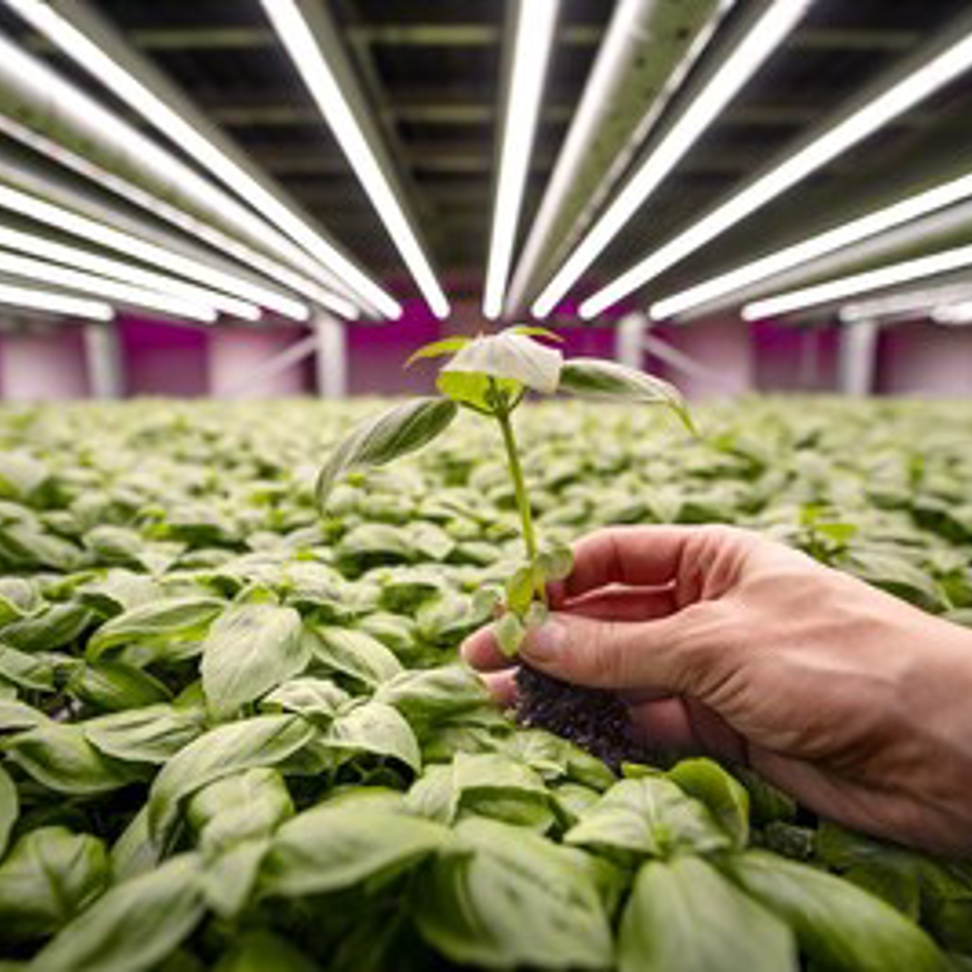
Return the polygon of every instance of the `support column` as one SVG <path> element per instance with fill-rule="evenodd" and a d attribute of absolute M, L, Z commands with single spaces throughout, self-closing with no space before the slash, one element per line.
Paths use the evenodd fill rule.
<path fill-rule="evenodd" d="M 880 326 L 876 320 L 866 320 L 845 325 L 840 333 L 838 372 L 841 393 L 851 396 L 864 397 L 873 392 L 874 384 L 877 342 Z"/>
<path fill-rule="evenodd" d="M 316 363 L 318 392 L 321 397 L 327 399 L 340 399 L 346 397 L 348 381 L 346 323 L 320 311 L 315 318 L 314 325 L 316 331 L 317 343 Z"/>
<path fill-rule="evenodd" d="M 624 366 L 638 370 L 642 370 L 644 362 L 644 337 L 651 325 L 646 313 L 632 312 L 621 319 L 617 325 L 616 356 L 617 361 Z"/>
<path fill-rule="evenodd" d="M 114 322 L 85 324 L 83 331 L 83 338 L 88 380 L 92 397 L 99 399 L 110 400 L 122 398 L 124 393 L 124 379 L 121 350 L 117 329 Z"/>

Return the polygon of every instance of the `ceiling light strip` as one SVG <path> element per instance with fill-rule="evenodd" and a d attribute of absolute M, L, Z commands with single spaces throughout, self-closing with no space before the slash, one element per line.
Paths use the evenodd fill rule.
<path fill-rule="evenodd" d="M 21 254 L 28 254 L 73 268 L 84 270 L 123 282 L 179 297 L 198 304 L 208 305 L 231 316 L 251 321 L 259 320 L 262 312 L 257 305 L 225 294 L 216 290 L 199 287 L 169 275 L 143 269 L 133 264 L 104 257 L 82 248 L 62 244 L 44 237 L 0 225 L 0 246 Z"/>
<path fill-rule="evenodd" d="M 217 319 L 217 313 L 211 306 L 184 298 L 151 290 L 40 260 L 0 251 L 0 272 L 44 283 L 76 290 L 114 301 L 134 305 L 176 317 L 210 323 Z"/>
<path fill-rule="evenodd" d="M 919 289 L 868 300 L 857 301 L 841 306 L 838 315 L 842 323 L 854 323 L 889 316 L 896 316 L 913 312 L 925 311 L 932 307 L 950 302 L 972 300 L 972 281 L 936 287 Z"/>
<path fill-rule="evenodd" d="M 925 59 L 918 67 L 897 78 L 890 86 L 833 124 L 811 141 L 614 280 L 583 303 L 580 308 L 580 315 L 587 319 L 594 317 L 733 226 L 959 76 L 972 65 L 972 30 L 966 29 L 959 39 Z"/>
<path fill-rule="evenodd" d="M 560 0 L 518 0 L 514 33 L 510 81 L 507 92 L 496 193 L 495 197 L 482 309 L 484 316 L 493 320 L 501 315 L 538 118 L 543 86 L 551 51 Z"/>
<path fill-rule="evenodd" d="M 610 195 L 688 74 L 735 0 L 699 0 L 671 7 L 653 0 L 619 0 L 612 14 L 555 163 L 513 272 L 504 308 L 507 316 L 514 314 L 546 279 L 543 272 L 583 234 Z M 647 87 L 651 95 L 643 99 L 630 97 L 632 93 Z M 647 44 L 652 44 L 652 57 L 644 57 Z"/>
<path fill-rule="evenodd" d="M 450 313 L 449 303 L 397 195 L 372 149 L 338 80 L 295 0 L 262 0 L 265 13 L 368 196 L 417 285 L 436 317 L 445 319 Z M 550 0 L 535 0 L 544 4 Z"/>
<path fill-rule="evenodd" d="M 0 282 L 0 305 L 24 310 L 45 312 L 100 321 L 111 321 L 115 313 L 113 307 L 105 302 L 73 297 L 40 289 L 21 287 Z"/>
<path fill-rule="evenodd" d="M 937 323 L 949 325 L 965 325 L 972 324 L 972 300 L 963 302 L 938 306 L 933 309 L 930 316 Z"/>
<path fill-rule="evenodd" d="M 818 258 L 968 198 L 972 196 L 972 173 L 914 195 L 770 254 L 653 303 L 649 309 L 650 316 L 656 320 L 673 317 Z"/>
<path fill-rule="evenodd" d="M 658 144 L 644 159 L 547 285 L 532 306 L 533 315 L 541 318 L 549 315 L 574 284 L 626 225 L 727 105 L 775 51 L 803 16 L 812 0 L 775 0 L 752 25 Z"/>
<path fill-rule="evenodd" d="M 937 253 L 893 264 L 751 302 L 742 308 L 742 317 L 749 321 L 784 315 L 844 299 L 859 294 L 891 287 L 912 281 L 972 266 L 972 245 L 966 245 Z"/>
<path fill-rule="evenodd" d="M 311 278 L 292 269 L 290 265 L 274 259 L 185 211 L 169 204 L 84 158 L 0 115 L 0 131 L 46 155 L 94 182 L 256 271 L 261 275 L 343 317 L 355 320 L 360 314 L 358 306 L 336 292 L 326 289 Z M 56 197 L 51 191 L 52 182 L 35 178 L 35 172 L 25 179 L 26 173 L 0 158 L 0 177 L 35 192 L 57 198 L 67 195 L 77 199 L 76 192 L 61 190 Z M 281 291 L 256 282 L 251 285 L 265 293 L 277 294 L 272 303 L 263 302 L 266 307 L 294 320 L 306 320 L 310 315 L 309 307 Z M 134 232 L 145 235 L 145 228 L 130 217 L 120 218 L 118 211 L 103 205 L 88 205 L 89 217 L 105 225 L 135 226 Z M 174 246 L 159 243 L 166 252 L 178 253 Z M 228 279 L 244 279 L 226 270 L 223 275 Z M 190 258 L 212 266 L 204 256 Z"/>
<path fill-rule="evenodd" d="M 161 267 L 188 278 L 231 293 L 295 320 L 307 320 L 310 311 L 304 304 L 279 293 L 213 267 L 200 260 L 187 257 L 123 231 L 111 227 L 8 186 L 0 184 L 0 209 L 6 209 L 131 257 Z"/>
<path fill-rule="evenodd" d="M 326 283 L 338 280 L 388 317 L 400 314 L 401 306 L 323 237 L 314 256 L 257 214 L 185 164 L 168 151 L 4 37 L 0 35 L 0 73 L 19 90 L 20 98 L 36 100 L 54 108 L 53 116 L 79 138 L 97 146 L 109 145 L 113 154 L 128 172 L 138 172 L 143 180 L 151 179 L 152 191 L 142 196 L 185 200 L 223 226 L 231 227 L 245 238 Z M 99 77 L 98 70 L 108 71 L 106 77 L 118 82 L 118 69 L 110 71 L 107 56 L 48 6 L 35 0 L 4 0 L 9 5 L 50 37 L 66 54 Z M 50 121 L 43 112 L 39 122 L 31 122 L 29 130 L 42 135 L 50 130 Z M 132 93 L 128 87 L 115 92 L 122 98 Z M 114 177 L 114 183 L 127 184 L 125 178 Z M 248 185 L 240 191 L 245 195 L 253 191 Z"/>

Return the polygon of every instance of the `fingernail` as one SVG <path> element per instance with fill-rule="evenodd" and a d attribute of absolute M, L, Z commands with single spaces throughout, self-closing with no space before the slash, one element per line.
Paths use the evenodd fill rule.
<path fill-rule="evenodd" d="M 523 647 L 523 653 L 529 658 L 540 663 L 551 662 L 561 655 L 566 644 L 568 635 L 566 626 L 555 620 L 550 620 L 540 627 L 530 631 Z"/>

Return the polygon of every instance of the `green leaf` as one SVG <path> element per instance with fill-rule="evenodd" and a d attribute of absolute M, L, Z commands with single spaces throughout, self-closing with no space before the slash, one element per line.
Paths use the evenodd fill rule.
<path fill-rule="evenodd" d="M 442 721 L 460 716 L 465 712 L 474 711 L 489 700 L 489 695 L 481 679 L 469 669 L 459 664 L 451 664 L 428 669 L 404 671 L 379 686 L 374 696 L 375 701 L 394 706 L 420 734 Z"/>
<path fill-rule="evenodd" d="M 507 582 L 505 589 L 507 606 L 510 611 L 519 617 L 524 616 L 533 600 L 535 592 L 535 577 L 532 565 L 525 565 L 518 568 L 511 576 Z"/>
<path fill-rule="evenodd" d="M 122 761 L 158 764 L 163 764 L 202 733 L 205 725 L 204 714 L 200 709 L 159 704 L 119 712 L 80 723 L 87 741 L 105 755 Z"/>
<path fill-rule="evenodd" d="M 546 582 L 554 582 L 563 580 L 570 576 L 574 564 L 572 548 L 566 544 L 558 544 L 541 552 L 537 559 L 537 566 L 540 570 Z"/>
<path fill-rule="evenodd" d="M 501 389 L 515 393 L 519 387 L 530 388 L 545 394 L 552 394 L 557 388 L 563 359 L 559 351 L 545 346 L 524 335 L 507 330 L 498 334 L 478 337 L 457 353 L 440 371 L 440 390 L 451 396 L 458 392 L 463 396 L 455 399 L 481 406 L 490 406 L 486 393 L 471 384 L 458 386 L 456 376 L 464 376 L 468 379 L 480 378 L 493 379 Z"/>
<path fill-rule="evenodd" d="M 270 836 L 279 825 L 294 815 L 294 807 L 284 779 L 278 771 L 268 768 L 255 768 L 214 782 L 206 786 L 189 799 L 186 809 L 186 817 L 190 825 L 199 836 L 204 850 L 223 849 L 243 841 Z"/>
<path fill-rule="evenodd" d="M 514 825 L 530 827 L 540 832 L 546 831 L 554 821 L 550 796 L 541 777 L 528 766 L 504 754 L 496 753 L 471 754 L 457 753 L 453 763 L 453 784 L 457 808 L 473 815 L 501 820 Z"/>
<path fill-rule="evenodd" d="M 332 807 L 325 804 L 304 812 L 282 825 L 274 836 L 271 849 L 264 860 L 261 876 L 261 891 L 268 896 L 297 897 L 341 890 L 392 876 L 415 866 L 447 844 L 452 839 L 449 829 L 429 821 L 352 804 Z"/>
<path fill-rule="evenodd" d="M 497 396 L 510 402 L 518 397 L 523 391 L 522 383 L 513 379 L 492 377 L 484 373 L 465 371 L 442 370 L 436 378 L 436 388 L 452 402 L 468 406 L 480 412 L 493 413 L 497 403 Z"/>
<path fill-rule="evenodd" d="M 36 781 L 51 790 L 66 794 L 85 796 L 109 792 L 123 787 L 143 777 L 141 768 L 104 756 L 89 742 L 81 725 L 49 722 L 43 725 L 9 738 L 6 743 L 9 758 Z"/>
<path fill-rule="evenodd" d="M 60 928 L 104 889 L 109 879 L 108 859 L 102 842 L 91 835 L 77 835 L 62 827 L 43 827 L 30 831 L 18 841 L 0 866 L 0 925 L 4 935 L 16 940 L 30 940 L 46 936 Z"/>
<path fill-rule="evenodd" d="M 423 359 L 441 357 L 453 354 L 469 344 L 472 339 L 464 336 L 454 336 L 425 344 L 410 355 L 403 367 L 407 369 L 418 360 Z"/>
<path fill-rule="evenodd" d="M 317 479 L 316 494 L 318 507 L 322 509 L 332 487 L 341 476 L 355 469 L 384 465 L 401 456 L 421 448 L 441 433 L 453 420 L 457 411 L 456 405 L 447 399 L 435 398 L 422 398 L 399 405 L 360 425 L 338 445 L 322 469 Z"/>
<path fill-rule="evenodd" d="M 317 731 L 297 715 L 265 715 L 220 726 L 199 737 L 174 756 L 163 768 L 154 781 L 149 794 L 149 832 L 154 842 L 162 847 L 166 845 L 178 820 L 181 802 L 209 783 L 250 768 L 274 766 L 297 752 L 311 741 Z"/>
<path fill-rule="evenodd" d="M 24 703 L 11 699 L 0 698 L 0 732 L 15 730 L 24 730 L 46 725 L 51 721 L 44 713 Z"/>
<path fill-rule="evenodd" d="M 650 861 L 640 869 L 622 918 L 618 943 L 620 972 L 736 972 L 743 969 L 755 972 L 795 972 L 799 968 L 793 938 L 788 928 L 774 914 L 756 903 L 701 858 L 682 856 L 668 862 Z"/>
<path fill-rule="evenodd" d="M 250 838 L 230 845 L 215 852 L 211 851 L 207 854 L 207 866 L 202 878 L 203 892 L 208 906 L 221 918 L 227 921 L 237 920 L 250 903 L 257 883 L 262 862 L 271 845 L 268 838 Z"/>
<path fill-rule="evenodd" d="M 133 816 L 111 849 L 111 868 L 114 881 L 126 881 L 135 876 L 149 872 L 157 866 L 161 857 L 160 849 L 151 841 L 148 830 L 148 807 L 143 804 L 139 811 Z"/>
<path fill-rule="evenodd" d="M 53 664 L 47 659 L 38 657 L 5 645 L 0 644 L 0 676 L 23 689 L 45 692 L 51 691 L 55 688 Z"/>
<path fill-rule="evenodd" d="M 318 724 L 329 724 L 342 705 L 350 698 L 349 694 L 327 678 L 303 677 L 287 681 L 261 700 L 260 706 L 261 710 L 271 712 L 289 712 L 298 714 Z"/>
<path fill-rule="evenodd" d="M 205 909 L 200 880 L 200 860 L 197 854 L 183 854 L 168 861 L 155 870 L 115 886 L 67 926 L 36 957 L 32 965 L 33 972 L 146 972 L 171 953 L 193 930 L 203 917 Z"/>
<path fill-rule="evenodd" d="M 243 603 L 230 606 L 211 626 L 204 642 L 201 666 L 202 684 L 210 709 L 218 719 L 228 717 L 246 703 L 254 700 L 291 677 L 302 672 L 309 662 L 311 653 L 302 635 L 301 617 L 294 608 L 267 603 Z"/>
<path fill-rule="evenodd" d="M 7 848 L 11 832 L 19 816 L 19 801 L 17 789 L 6 770 L 0 764 L 0 861 L 2 861 Z"/>
<path fill-rule="evenodd" d="M 94 663 L 79 663 L 70 676 L 65 687 L 67 693 L 94 707 L 113 711 L 124 710 L 168 701 L 171 696 L 165 684 L 138 668 L 116 660 L 100 660 Z"/>
<path fill-rule="evenodd" d="M 310 630 L 308 641 L 316 663 L 330 671 L 348 675 L 373 688 L 400 673 L 403 667 L 394 654 L 376 639 L 361 631 L 328 626 L 316 626 Z"/>
<path fill-rule="evenodd" d="M 511 333 L 529 337 L 542 337 L 559 343 L 563 343 L 563 337 L 550 329 L 541 326 L 529 325 L 515 325 L 505 329 L 503 333 Z"/>
<path fill-rule="evenodd" d="M 516 615 L 511 612 L 507 612 L 493 624 L 493 628 L 495 640 L 501 651 L 509 657 L 515 656 L 526 636 L 526 628 Z"/>
<path fill-rule="evenodd" d="M 82 604 L 74 602 L 50 604 L 42 611 L 6 625 L 0 631 L 0 641 L 26 652 L 49 651 L 69 645 L 81 636 L 93 619 L 92 611 Z"/>
<path fill-rule="evenodd" d="M 35 587 L 27 580 L 15 577 L 2 577 L 0 581 L 0 625 L 4 625 L 16 620 L 21 619 L 37 610 L 41 602 Z"/>
<path fill-rule="evenodd" d="M 566 843 L 613 851 L 627 852 L 665 858 L 679 852 L 688 851 L 700 854 L 727 849 L 730 841 L 701 802 L 683 793 L 679 787 L 670 781 L 656 775 L 635 779 L 626 779 L 614 784 L 564 837 Z"/>
<path fill-rule="evenodd" d="M 680 392 L 673 386 L 659 378 L 621 365 L 616 362 L 593 358 L 575 358 L 564 362 L 557 391 L 590 399 L 665 405 L 671 408 L 689 431 L 695 434 L 695 429 Z"/>
<path fill-rule="evenodd" d="M 834 876 L 766 852 L 752 851 L 730 860 L 730 872 L 744 890 L 782 918 L 794 930 L 802 950 L 815 962 L 826 968 L 851 972 L 888 972 L 893 969 L 908 972 L 943 971 L 947 967 L 945 957 L 925 933 L 885 902 Z"/>
<path fill-rule="evenodd" d="M 86 655 L 90 661 L 96 661 L 108 650 L 127 645 L 142 645 L 160 648 L 163 657 L 169 655 L 175 645 L 201 641 L 213 620 L 228 606 L 225 601 L 209 597 L 190 596 L 169 598 L 142 604 L 113 618 L 101 626 L 88 641 Z"/>
<path fill-rule="evenodd" d="M 421 936 L 454 963 L 497 968 L 612 968 L 613 952 L 610 924 L 591 874 L 578 867 L 573 853 L 529 831 L 490 820 L 473 818 L 460 823 L 455 831 L 459 841 L 458 853 L 441 855 L 419 877 L 413 916 Z"/>
<path fill-rule="evenodd" d="M 382 756 L 393 757 L 403 762 L 417 773 L 421 771 L 421 756 L 417 740 L 409 724 L 396 709 L 382 702 L 370 700 L 362 703 L 352 703 L 349 709 L 336 717 L 326 731 L 324 738 L 326 745 L 344 751 L 373 753 Z"/>
<path fill-rule="evenodd" d="M 682 760 L 665 774 L 685 792 L 704 803 L 733 841 L 734 847 L 739 850 L 746 848 L 749 837 L 749 796 L 745 788 L 720 766 L 712 760 L 704 758 Z"/>
<path fill-rule="evenodd" d="M 214 968 L 213 972 L 320 972 L 320 967 L 288 941 L 266 929 L 258 929 L 244 932 Z"/>

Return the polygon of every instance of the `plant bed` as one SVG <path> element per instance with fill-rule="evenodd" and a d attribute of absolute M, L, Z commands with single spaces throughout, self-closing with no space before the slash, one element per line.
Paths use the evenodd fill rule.
<path fill-rule="evenodd" d="M 307 402 L 243 405 L 160 402 L 3 410 L 0 423 L 0 968 L 81 972 L 514 968 L 667 969 L 936 969 L 969 967 L 972 950 L 972 869 L 862 837 L 815 818 L 751 775 L 693 759 L 663 770 L 642 762 L 614 768 L 551 732 L 518 725 L 490 703 L 476 678 L 454 660 L 459 640 L 493 614 L 475 592 L 507 580 L 522 559 L 520 516 L 493 430 L 475 416 L 460 416 L 451 433 L 390 468 L 358 473 L 334 486 L 321 519 L 313 495 L 320 462 L 351 426 L 384 407 L 376 401 L 337 405 Z M 523 406 L 517 427 L 535 523 L 546 543 L 561 544 L 605 523 L 729 522 L 762 530 L 934 612 L 972 621 L 972 406 L 961 404 L 756 400 L 698 415 L 705 436 L 690 439 L 659 411 L 581 403 Z"/>

